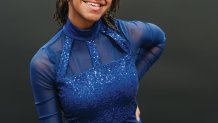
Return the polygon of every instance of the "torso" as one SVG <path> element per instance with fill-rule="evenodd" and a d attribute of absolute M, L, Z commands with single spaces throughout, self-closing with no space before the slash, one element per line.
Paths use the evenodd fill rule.
<path fill-rule="evenodd" d="M 99 57 L 97 49 L 96 51 L 95 40 L 87 41 L 87 45 L 89 49 L 93 67 L 86 71 L 69 76 L 66 75 L 66 71 L 69 61 L 70 52 L 72 45 L 73 40 L 66 36 L 62 50 L 61 58 L 58 69 L 57 75 L 57 80 L 56 84 L 59 92 L 59 97 L 64 114 L 65 118 L 71 123 L 121 123 L 126 121 L 130 117 L 135 114 L 136 106 L 137 108 L 136 98 L 138 87 L 138 78 L 137 71 L 135 65 L 135 59 L 134 55 L 124 46 L 125 40 L 116 33 L 110 30 L 103 33 L 110 35 L 109 36 L 125 51 L 126 51 L 126 55 L 122 57 L 107 64 L 100 64 Z"/>

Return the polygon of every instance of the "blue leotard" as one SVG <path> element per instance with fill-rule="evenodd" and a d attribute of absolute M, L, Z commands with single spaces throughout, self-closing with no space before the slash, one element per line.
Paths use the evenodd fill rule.
<path fill-rule="evenodd" d="M 61 114 L 68 123 L 134 123 L 141 122 L 136 120 L 135 111 L 136 113 L 137 102 L 136 98 L 140 80 L 155 61 L 159 58 L 163 51 L 165 46 L 165 34 L 161 28 L 154 24 L 146 22 L 136 21 L 126 21 L 116 18 L 115 23 L 119 31 L 116 31 L 106 26 L 101 19 L 94 24 L 90 29 L 80 29 L 73 25 L 69 19 L 68 19 L 65 25 L 44 45 L 39 49 L 32 59 L 30 65 L 30 77 L 35 103 L 39 119 L 41 123 L 63 123 Z"/>

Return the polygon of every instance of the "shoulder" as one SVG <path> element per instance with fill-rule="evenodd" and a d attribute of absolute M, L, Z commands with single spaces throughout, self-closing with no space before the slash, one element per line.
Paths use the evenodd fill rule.
<path fill-rule="evenodd" d="M 48 71 L 49 70 L 50 72 L 49 68 L 50 70 L 52 66 L 53 66 L 55 65 L 51 63 L 53 62 L 49 59 L 49 54 L 47 50 L 48 49 L 41 47 L 43 48 L 41 48 L 35 53 L 30 62 L 30 70 L 31 76 L 40 76 L 46 73 L 46 71 Z"/>
<path fill-rule="evenodd" d="M 118 26 L 120 29 L 124 29 L 125 31 L 125 29 L 133 31 L 137 31 L 135 30 L 143 27 L 144 27 L 146 23 L 138 20 L 125 20 L 117 18 L 116 21 L 118 25 Z"/>
<path fill-rule="evenodd" d="M 165 38 L 165 33 L 161 27 L 156 24 L 155 24 L 151 22 L 145 22 L 137 20 L 133 20 L 129 21 L 120 19 L 116 19 L 116 21 L 118 29 L 122 31 L 126 36 L 127 37 L 131 39 L 132 40 L 138 40 L 136 39 L 140 40 L 140 38 L 152 39 L 157 38 Z"/>
<path fill-rule="evenodd" d="M 55 69 L 54 64 L 51 63 L 49 59 L 45 49 L 44 48 L 40 48 L 37 52 L 33 57 L 32 60 L 31 58 L 29 73 L 30 71 L 30 79 L 31 83 L 34 88 L 38 86 L 39 84 L 41 87 L 45 87 L 50 89 L 53 87 L 51 86 L 55 80 Z"/>
<path fill-rule="evenodd" d="M 54 34 L 46 43 L 39 48 L 33 56 L 31 60 L 31 64 L 29 65 L 34 66 L 39 66 L 41 64 L 45 64 L 42 62 L 50 62 L 55 63 L 57 59 L 56 56 L 61 49 L 61 39 L 60 41 L 62 34 L 62 30 L 60 30 Z"/>
<path fill-rule="evenodd" d="M 119 29 L 124 30 L 138 31 L 139 30 L 146 30 L 147 32 L 151 31 L 155 32 L 155 31 L 159 32 L 157 31 L 163 32 L 163 29 L 158 25 L 154 23 L 145 21 L 133 20 L 125 20 L 117 18 L 118 19 L 115 19 L 116 22 Z"/>
<path fill-rule="evenodd" d="M 30 62 L 30 81 L 31 79 L 32 83 L 36 83 L 47 87 L 51 87 L 47 84 L 52 84 L 52 81 L 54 81 L 56 77 L 56 70 L 57 62 L 59 54 L 58 54 L 62 46 L 61 45 L 61 38 L 62 32 L 60 31 L 58 31 L 55 35 L 40 48 L 38 50 L 33 56 Z"/>

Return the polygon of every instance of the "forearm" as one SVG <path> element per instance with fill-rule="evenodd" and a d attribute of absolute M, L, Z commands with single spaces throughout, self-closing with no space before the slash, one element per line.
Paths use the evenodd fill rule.
<path fill-rule="evenodd" d="M 160 43 L 162 44 L 157 44 L 157 46 L 155 46 L 149 49 L 144 48 L 139 51 L 136 62 L 136 66 L 138 71 L 138 75 L 141 80 L 142 77 L 149 69 L 159 58 L 164 50 L 165 44 L 163 43 L 164 44 Z"/>

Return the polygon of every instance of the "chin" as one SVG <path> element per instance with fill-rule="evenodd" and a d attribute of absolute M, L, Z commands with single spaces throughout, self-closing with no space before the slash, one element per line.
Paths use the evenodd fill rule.
<path fill-rule="evenodd" d="M 87 20 L 91 22 L 95 22 L 98 21 L 101 17 L 102 16 L 97 16 L 91 15 L 93 16 L 86 17 L 86 21 Z"/>

